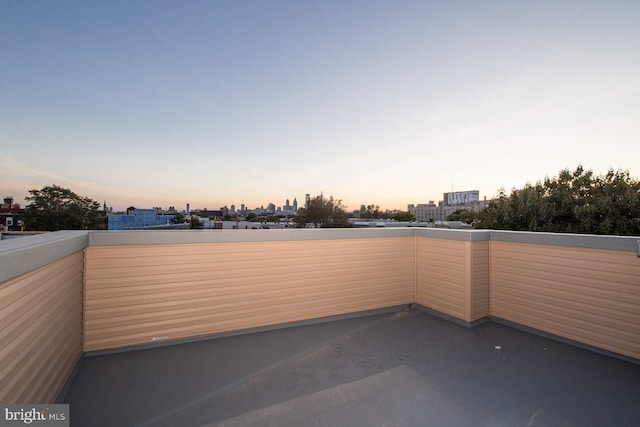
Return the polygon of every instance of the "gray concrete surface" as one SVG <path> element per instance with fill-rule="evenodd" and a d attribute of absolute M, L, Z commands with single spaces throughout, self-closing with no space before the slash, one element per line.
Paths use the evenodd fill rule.
<path fill-rule="evenodd" d="M 414 310 L 297 327 L 144 350 L 84 358 L 63 402 L 71 404 L 71 426 L 472 426 L 640 426 L 640 366 L 491 322 L 470 329 L 419 311 Z"/>

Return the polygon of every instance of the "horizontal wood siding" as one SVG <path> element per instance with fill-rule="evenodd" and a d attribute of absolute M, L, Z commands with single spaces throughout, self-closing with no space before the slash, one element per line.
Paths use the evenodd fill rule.
<path fill-rule="evenodd" d="M 154 337 L 181 338 L 276 324 L 355 312 L 412 303 L 414 298 L 414 237 L 329 240 L 119 246 L 91 246 L 86 249 L 84 350 L 91 351 L 153 342 Z"/>
<path fill-rule="evenodd" d="M 467 275 L 467 246 L 469 242 L 417 237 L 416 242 L 416 303 L 426 307 L 460 319 L 467 320 L 467 285 L 469 279 Z"/>
<path fill-rule="evenodd" d="M 83 252 L 77 252 L 32 271 L 21 275 L 0 284 L 0 403 L 52 403 L 58 395 L 73 367 L 82 354 L 82 296 Z"/>
<path fill-rule="evenodd" d="M 492 315 L 583 343 L 634 358 L 640 359 L 640 260 L 634 252 L 614 250 L 591 249 L 491 241 L 491 283 L 490 310 Z"/>
<path fill-rule="evenodd" d="M 489 241 L 470 242 L 472 252 L 471 259 L 471 312 L 470 321 L 474 321 L 489 316 Z"/>

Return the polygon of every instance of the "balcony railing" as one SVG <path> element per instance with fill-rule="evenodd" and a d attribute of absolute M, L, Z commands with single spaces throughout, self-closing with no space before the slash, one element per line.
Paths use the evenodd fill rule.
<path fill-rule="evenodd" d="M 491 318 L 546 334 L 634 361 L 640 360 L 640 264 L 638 238 L 496 231 L 471 231 L 401 228 L 393 229 L 333 229 L 201 231 L 58 232 L 5 241 L 0 246 L 0 402 L 54 402 L 82 354 L 183 339 L 244 331 L 410 304 L 468 325 Z"/>

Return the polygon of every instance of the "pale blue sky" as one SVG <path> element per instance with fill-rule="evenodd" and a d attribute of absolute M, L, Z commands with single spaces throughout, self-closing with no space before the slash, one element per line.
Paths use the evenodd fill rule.
<path fill-rule="evenodd" d="M 441 198 L 444 191 L 477 189 L 490 199 L 504 186 L 507 190 L 581 164 L 601 174 L 610 167 L 628 169 L 633 176 L 640 177 L 640 2 L 636 1 L 314 1 L 0 1 L 0 196 L 13 195 L 20 203 L 28 190 L 56 183 L 118 209 L 131 205 L 209 208 L 246 203 L 250 208 L 321 193 L 339 198 L 352 210 L 371 202 L 390 209 Z"/>

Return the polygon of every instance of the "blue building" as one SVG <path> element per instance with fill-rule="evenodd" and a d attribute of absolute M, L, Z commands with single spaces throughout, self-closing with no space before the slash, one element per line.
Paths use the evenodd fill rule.
<path fill-rule="evenodd" d="M 115 230 L 136 229 L 145 227 L 165 225 L 171 222 L 175 215 L 165 215 L 157 214 L 155 209 L 135 209 L 126 214 L 112 214 L 108 216 L 108 230 Z"/>

